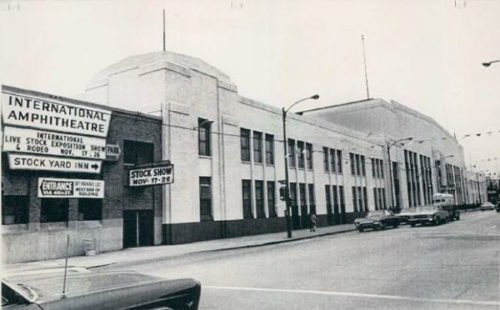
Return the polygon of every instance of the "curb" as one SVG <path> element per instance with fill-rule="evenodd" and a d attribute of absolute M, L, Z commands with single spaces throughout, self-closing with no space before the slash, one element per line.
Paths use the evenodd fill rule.
<path fill-rule="evenodd" d="M 288 243 L 296 241 L 311 239 L 324 236 L 339 234 L 354 231 L 357 229 L 353 228 L 351 229 L 329 232 L 322 233 L 309 236 L 299 237 L 288 239 L 283 239 L 274 241 L 270 241 L 261 243 L 238 246 L 226 247 L 207 250 L 203 250 L 184 253 L 175 255 L 165 256 L 134 261 L 126 262 L 114 262 L 106 264 L 101 264 L 93 266 L 84 266 L 87 268 L 97 268 L 105 266 L 129 266 L 145 264 L 149 262 L 159 261 L 169 259 L 175 259 L 192 256 L 196 254 L 211 253 L 234 250 L 241 249 L 254 248 L 261 247 L 283 243 Z"/>

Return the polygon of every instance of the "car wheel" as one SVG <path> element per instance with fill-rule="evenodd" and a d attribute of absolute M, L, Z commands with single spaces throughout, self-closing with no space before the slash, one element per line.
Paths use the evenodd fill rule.
<path fill-rule="evenodd" d="M 457 221 L 460 220 L 460 215 L 457 215 L 456 218 Z"/>
<path fill-rule="evenodd" d="M 364 229 L 362 228 L 358 228 L 358 230 L 360 233 L 364 231 Z"/>
<path fill-rule="evenodd" d="M 399 224 L 400 223 L 396 223 L 392 226 L 395 228 L 398 228 Z"/>
<path fill-rule="evenodd" d="M 384 230 L 385 228 L 385 224 L 381 223 L 379 227 L 380 227 L 380 230 Z"/>
<path fill-rule="evenodd" d="M 410 223 L 411 227 L 415 227 L 416 225 L 416 223 Z"/>
<path fill-rule="evenodd" d="M 433 219 L 433 223 L 432 224 L 433 226 L 438 225 L 439 225 L 439 218 L 435 217 Z"/>

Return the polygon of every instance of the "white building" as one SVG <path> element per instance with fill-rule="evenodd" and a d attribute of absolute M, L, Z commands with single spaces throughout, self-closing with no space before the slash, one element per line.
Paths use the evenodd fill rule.
<path fill-rule="evenodd" d="M 163 187 L 163 242 L 168 244 L 281 231 L 285 230 L 284 212 L 286 204 L 278 199 L 279 180 L 285 179 L 282 110 L 241 96 L 228 76 L 199 59 L 169 52 L 157 52 L 127 58 L 99 72 L 86 87 L 85 100 L 142 112 L 160 112 L 163 120 L 162 147 L 163 157 L 175 164 L 175 183 Z M 320 226 L 348 222 L 365 211 L 393 206 L 401 208 L 429 204 L 433 192 L 444 191 L 454 193 L 458 205 L 476 201 L 470 195 L 471 178 L 464 178 L 466 172 L 462 148 L 455 138 L 432 119 L 400 104 L 379 99 L 372 99 L 306 111 L 301 115 L 288 113 L 287 130 L 293 221 L 294 228 L 307 226 L 309 212 L 317 212 Z M 390 155 L 392 165 L 388 165 Z"/>

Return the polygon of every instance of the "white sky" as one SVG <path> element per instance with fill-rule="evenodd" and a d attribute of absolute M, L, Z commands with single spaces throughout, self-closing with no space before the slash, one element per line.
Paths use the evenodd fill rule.
<path fill-rule="evenodd" d="M 85 84 L 97 71 L 130 55 L 162 50 L 162 9 L 166 9 L 166 25 L 167 49 L 199 58 L 227 73 L 243 95 L 275 106 L 288 105 L 301 98 L 317 93 L 322 97 L 318 100 L 305 102 L 299 109 L 342 103 L 366 98 L 361 37 L 364 33 L 371 97 L 395 100 L 433 118 L 459 138 L 471 133 L 473 137 L 459 140 L 464 146 L 468 164 L 475 163 L 479 168 L 500 172 L 500 63 L 484 69 L 480 62 L 500 59 L 500 0 L 416 0 L 274 1 L 256 0 L 120 1 L 0 1 L 0 83 L 72 97 L 83 92 Z"/>

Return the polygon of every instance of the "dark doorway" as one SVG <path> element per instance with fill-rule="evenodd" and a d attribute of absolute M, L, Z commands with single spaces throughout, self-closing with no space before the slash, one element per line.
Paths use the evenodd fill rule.
<path fill-rule="evenodd" d="M 123 212 L 123 248 L 145 246 L 149 246 L 153 245 L 154 227 L 154 219 L 152 210 L 127 210 Z"/>

